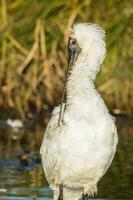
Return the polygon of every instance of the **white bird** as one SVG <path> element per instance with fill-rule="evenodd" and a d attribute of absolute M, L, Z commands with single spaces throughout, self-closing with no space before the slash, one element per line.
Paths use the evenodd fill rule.
<path fill-rule="evenodd" d="M 95 88 L 94 83 L 96 76 L 105 57 L 106 49 L 104 38 L 105 38 L 105 30 L 94 24 L 80 23 L 75 25 L 74 25 L 69 34 L 68 50 L 69 62 L 69 71 L 66 84 L 66 100 L 62 107 L 61 106 L 55 107 L 45 133 L 40 151 L 42 159 L 42 163 L 46 177 L 54 193 L 54 200 L 73 200 L 86 199 L 90 196 L 97 194 L 97 184 L 103 175 L 105 174 L 111 163 L 115 154 L 118 141 L 117 132 L 114 119 L 110 114 L 102 98 Z"/>

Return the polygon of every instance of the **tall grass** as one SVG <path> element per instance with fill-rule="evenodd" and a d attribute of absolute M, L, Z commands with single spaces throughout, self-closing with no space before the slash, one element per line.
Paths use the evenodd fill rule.
<path fill-rule="evenodd" d="M 132 25 L 133 17 L 132 1 L 108 0 L 110 1 L 100 0 L 85 0 L 81 1 L 75 0 L 70 1 L 56 0 L 48 1 L 30 0 L 26 1 L 22 0 L 16 0 L 12 1 L 8 0 L 1 0 L 0 11 L 1 15 L 0 20 L 0 36 L 1 45 L 0 54 L 0 106 L 2 107 L 16 109 L 23 118 L 30 110 L 34 110 L 37 112 L 48 110 L 60 102 L 63 86 L 67 63 L 66 44 L 68 29 L 74 22 L 85 21 L 99 24 L 104 27 L 107 33 L 107 56 L 102 69 L 102 73 L 100 73 L 97 79 L 98 90 L 101 92 L 111 109 L 114 109 L 119 112 L 126 112 L 129 114 L 133 114 L 133 61 L 132 57 L 133 47 L 132 43 L 133 27 Z"/>

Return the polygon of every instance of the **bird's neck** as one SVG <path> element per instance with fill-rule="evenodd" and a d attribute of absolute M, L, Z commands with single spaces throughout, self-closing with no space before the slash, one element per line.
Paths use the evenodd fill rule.
<path fill-rule="evenodd" d="M 66 87 L 67 95 L 67 100 L 66 104 L 69 105 L 73 104 L 78 99 L 83 98 L 92 99 L 98 95 L 95 94 L 98 94 L 94 86 L 94 82 L 97 71 L 99 71 L 99 64 L 95 58 L 94 60 L 92 56 L 90 59 L 87 55 L 86 57 L 82 57 L 78 60 L 77 61 L 72 70 L 69 76 Z"/>

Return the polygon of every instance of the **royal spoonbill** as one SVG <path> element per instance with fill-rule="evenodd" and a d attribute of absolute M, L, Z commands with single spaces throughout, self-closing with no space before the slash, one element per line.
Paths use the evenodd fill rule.
<path fill-rule="evenodd" d="M 115 154 L 118 141 L 117 132 L 114 119 L 110 114 L 103 100 L 98 92 L 95 88 L 94 83 L 96 76 L 105 57 L 106 50 L 105 41 L 105 31 L 97 25 L 84 23 L 78 23 L 80 24 L 75 24 L 69 33 L 68 50 L 68 71 L 66 84 L 64 92 L 62 104 L 54 108 L 51 118 L 46 129 L 40 151 L 42 159 L 42 163 L 47 180 L 54 193 L 54 200 L 73 200 L 86 199 L 90 196 L 97 194 L 97 184 L 103 175 L 105 174 L 111 163 Z"/>

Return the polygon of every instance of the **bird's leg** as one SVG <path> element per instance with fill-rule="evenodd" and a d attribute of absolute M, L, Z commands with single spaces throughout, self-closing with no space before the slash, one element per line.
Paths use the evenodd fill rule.
<path fill-rule="evenodd" d="M 88 200 L 88 194 L 86 193 L 85 195 L 83 192 L 82 196 L 82 200 Z"/>
<path fill-rule="evenodd" d="M 59 195 L 58 200 L 63 200 L 63 184 L 60 184 L 59 187 Z"/>

